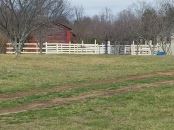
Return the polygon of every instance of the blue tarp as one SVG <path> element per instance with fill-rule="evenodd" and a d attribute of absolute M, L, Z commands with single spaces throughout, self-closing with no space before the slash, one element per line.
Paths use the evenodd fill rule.
<path fill-rule="evenodd" d="M 161 56 L 166 55 L 166 53 L 162 51 L 159 51 L 155 54 Z"/>

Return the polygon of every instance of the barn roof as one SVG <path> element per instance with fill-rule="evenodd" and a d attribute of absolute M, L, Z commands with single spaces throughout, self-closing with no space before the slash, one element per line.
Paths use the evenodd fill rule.
<path fill-rule="evenodd" d="M 60 23 L 56 23 L 55 25 L 60 26 L 66 29 L 71 30 L 73 29 L 68 26 L 64 24 Z"/>

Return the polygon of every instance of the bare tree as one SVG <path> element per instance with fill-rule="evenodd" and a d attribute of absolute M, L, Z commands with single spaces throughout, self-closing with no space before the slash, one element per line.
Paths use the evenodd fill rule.
<path fill-rule="evenodd" d="M 84 18 L 84 10 L 83 6 L 78 6 L 80 7 L 77 6 L 75 7 L 74 8 L 75 21 L 79 22 L 83 20 L 82 19 Z"/>
<path fill-rule="evenodd" d="M 159 6 L 153 6 L 150 4 L 146 2 L 142 2 L 142 1 L 136 3 L 129 8 L 120 12 L 115 19 L 110 9 L 106 8 L 99 14 L 94 16 L 95 17 L 86 17 L 84 14 L 84 9 L 82 8 L 75 9 L 75 12 L 76 20 L 74 24 L 75 31 L 79 39 L 86 39 L 86 41 L 90 41 L 92 39 L 96 39 L 101 42 L 108 40 L 115 41 L 119 41 L 116 43 L 122 43 L 131 44 L 134 40 L 138 45 L 142 44 L 147 43 L 151 41 L 154 46 L 158 43 L 160 38 L 162 44 L 165 46 L 162 48 L 166 48 L 166 44 L 170 43 L 170 38 L 169 38 L 174 30 L 174 0 L 157 0 Z M 152 53 L 153 55 L 154 47 L 151 48 Z M 162 1 L 162 3 L 159 2 Z"/>
<path fill-rule="evenodd" d="M 158 12 L 159 18 L 160 32 L 158 36 L 158 42 L 161 46 L 163 50 L 166 54 L 170 54 L 171 52 L 170 53 L 171 41 L 171 37 L 174 30 L 174 1 L 172 0 L 158 0 L 159 7 Z"/>
<path fill-rule="evenodd" d="M 86 29 L 85 31 L 86 27 L 85 20 L 84 21 L 85 18 L 84 13 L 85 15 L 84 11 L 85 13 L 83 6 L 77 6 L 75 7 L 74 8 L 74 28 L 73 26 L 74 31 L 76 34 L 78 38 L 78 42 L 81 42 L 79 41 L 84 40 L 84 36 Z"/>
<path fill-rule="evenodd" d="M 101 42 L 102 41 L 104 41 L 113 39 L 113 29 L 112 24 L 113 26 L 114 17 L 111 10 L 109 8 L 105 8 L 99 15 L 95 15 L 94 17 L 89 17 L 85 16 L 84 9 L 83 7 L 76 7 L 74 12 L 75 16 L 74 26 L 74 30 L 77 36 L 79 41 L 84 40 L 86 42 L 90 43 L 94 43 L 95 38 L 96 39 Z"/>
<path fill-rule="evenodd" d="M 129 42 L 129 44 L 138 37 L 140 36 L 140 28 L 141 24 L 139 18 L 137 18 L 133 12 L 131 10 L 127 9 L 128 10 L 123 10 L 123 11 L 119 13 L 118 18 L 115 22 L 114 25 L 115 30 L 114 32 L 115 38 L 116 40 L 122 42 L 120 43 Z"/>
<path fill-rule="evenodd" d="M 103 12 L 102 12 L 100 16 L 99 14 L 100 20 L 100 26 L 102 29 L 101 34 L 104 39 L 102 40 L 109 41 L 107 40 L 112 40 L 113 39 L 112 34 L 113 33 L 112 30 L 112 26 L 114 19 L 114 15 L 113 17 L 112 10 L 109 8 L 105 8 Z"/>
<path fill-rule="evenodd" d="M 101 13 L 100 16 L 101 22 L 110 23 L 112 23 L 114 19 L 113 17 L 114 17 L 112 13 L 112 10 L 110 8 L 106 7 Z"/>
<path fill-rule="evenodd" d="M 167 36 L 171 35 L 172 32 L 174 27 L 174 0 L 167 0 L 163 1 L 159 4 L 161 4 L 161 9 L 160 7 L 159 13 L 161 17 L 161 22 L 160 20 L 161 24 L 161 27 L 163 35 Z"/>
<path fill-rule="evenodd" d="M 142 20 L 143 34 L 145 39 L 150 40 L 152 40 L 154 44 L 156 44 L 155 41 L 156 38 L 159 33 L 159 23 L 157 12 L 153 9 L 149 9 L 151 8 L 147 9 L 146 9 L 144 13 L 143 12 Z"/>
<path fill-rule="evenodd" d="M 45 24 L 50 21 L 54 21 L 56 18 L 61 17 L 67 14 L 66 0 L 1 0 L 0 3 L 0 28 L 1 32 L 7 36 L 11 42 L 17 55 L 21 53 L 22 48 L 29 34 L 36 30 Z"/>
<path fill-rule="evenodd" d="M 6 44 L 8 41 L 8 40 L 4 35 L 0 34 L 0 54 L 4 54 L 6 51 Z"/>

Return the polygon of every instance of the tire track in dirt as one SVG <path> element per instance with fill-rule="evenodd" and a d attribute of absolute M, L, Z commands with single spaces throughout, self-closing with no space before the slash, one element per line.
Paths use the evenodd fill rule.
<path fill-rule="evenodd" d="M 44 88 L 37 90 L 39 89 L 34 89 L 27 92 L 26 91 L 24 92 L 20 92 L 5 94 L 0 94 L 0 101 L 4 101 L 13 99 L 13 100 L 15 99 L 22 98 L 26 96 L 30 96 L 40 94 L 38 95 L 47 94 L 51 92 L 61 92 L 66 90 L 70 90 L 76 88 L 82 87 L 86 87 L 90 85 L 92 85 L 90 84 L 92 83 L 79 83 L 77 84 L 65 85 L 57 87 L 55 87 L 47 89 L 42 89 Z M 127 76 L 124 80 L 123 77 L 118 77 L 118 79 L 101 80 L 89 81 L 93 83 L 92 84 L 93 85 L 102 84 L 113 83 L 117 83 L 126 81 L 131 80 L 140 80 L 146 78 L 148 78 L 156 76 L 174 76 L 174 71 L 173 70 L 169 71 L 163 71 L 150 73 L 142 75 L 131 75 Z"/>
<path fill-rule="evenodd" d="M 114 90 L 107 90 L 93 91 L 89 93 L 86 93 L 81 95 L 68 98 L 58 98 L 47 101 L 38 102 L 34 102 L 26 105 L 23 105 L 19 107 L 8 109 L 0 110 L 0 116 L 10 115 L 11 114 L 15 114 L 23 112 L 31 111 L 32 110 L 36 110 L 45 109 L 51 107 L 59 106 L 63 105 L 67 105 L 71 104 L 85 101 L 89 99 L 91 99 L 103 97 L 110 97 L 116 95 L 123 94 L 131 92 L 139 92 L 149 88 L 157 88 L 163 86 L 167 84 L 168 85 L 174 85 L 174 80 L 170 81 L 167 81 L 159 82 L 148 84 L 139 85 L 135 86 L 129 86 L 127 87 Z"/>

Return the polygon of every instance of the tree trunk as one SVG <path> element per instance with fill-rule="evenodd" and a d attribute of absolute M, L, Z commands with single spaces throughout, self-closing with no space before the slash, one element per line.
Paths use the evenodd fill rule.
<path fill-rule="evenodd" d="M 15 41 L 13 42 L 12 42 L 14 50 L 14 51 L 17 58 L 21 53 L 22 47 L 22 43 L 19 43 Z"/>
<path fill-rule="evenodd" d="M 40 50 L 39 48 L 40 54 L 42 54 L 43 50 L 42 51 L 43 46 L 43 43 L 39 43 L 39 46 Z"/>

